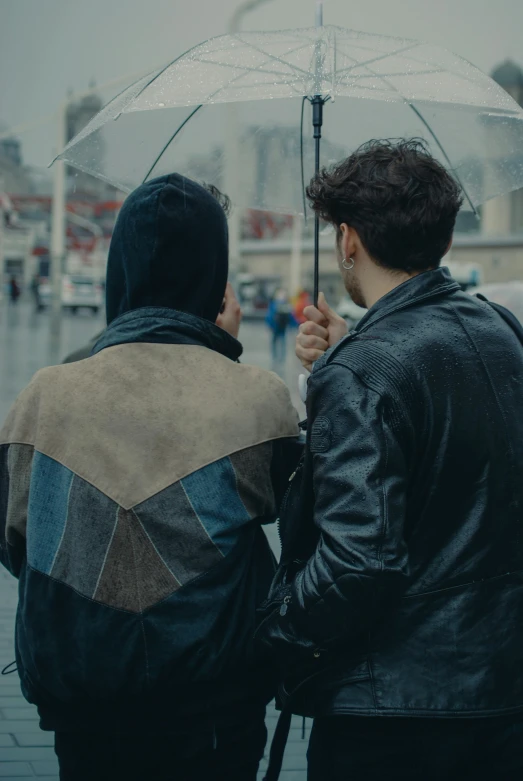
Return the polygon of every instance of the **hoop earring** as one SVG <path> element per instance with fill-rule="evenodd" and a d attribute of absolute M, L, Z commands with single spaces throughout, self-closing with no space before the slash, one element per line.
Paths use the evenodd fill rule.
<path fill-rule="evenodd" d="M 349 262 L 348 264 L 347 259 L 348 258 L 344 257 L 341 264 L 343 268 L 349 271 L 353 269 L 355 264 L 354 258 L 349 258 Z"/>

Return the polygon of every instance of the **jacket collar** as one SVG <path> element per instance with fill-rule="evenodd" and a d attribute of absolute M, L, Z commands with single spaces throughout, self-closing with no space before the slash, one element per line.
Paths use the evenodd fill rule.
<path fill-rule="evenodd" d="M 179 344 L 203 346 L 218 352 L 234 361 L 238 360 L 243 351 L 241 343 L 225 331 L 209 321 L 193 315 L 166 308 L 154 307 L 145 307 L 127 312 L 112 321 L 91 350 L 93 355 L 108 347 L 120 344 L 141 342 L 148 343 Z"/>
<path fill-rule="evenodd" d="M 443 267 L 424 272 L 404 282 L 377 301 L 368 311 L 351 332 L 355 334 L 363 331 L 383 318 L 392 313 L 420 303 L 426 300 L 440 296 L 448 295 L 461 289 L 459 284 L 453 279 L 447 267 Z"/>

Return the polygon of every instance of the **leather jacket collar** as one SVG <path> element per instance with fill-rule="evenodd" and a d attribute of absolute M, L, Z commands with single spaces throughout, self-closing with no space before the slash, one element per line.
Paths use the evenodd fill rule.
<path fill-rule="evenodd" d="M 460 286 L 452 277 L 447 267 L 442 267 L 424 272 L 404 282 L 377 301 L 368 311 L 355 327 L 351 333 L 360 333 L 383 318 L 394 312 L 419 303 L 424 300 L 438 296 L 447 295 L 460 290 Z"/>

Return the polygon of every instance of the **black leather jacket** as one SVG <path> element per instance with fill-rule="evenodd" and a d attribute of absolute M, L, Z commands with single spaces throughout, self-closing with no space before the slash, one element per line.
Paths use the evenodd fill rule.
<path fill-rule="evenodd" d="M 352 333 L 317 362 L 309 381 L 307 460 L 301 490 L 313 492 L 311 524 L 283 554 L 288 585 L 281 588 L 282 574 L 273 597 L 276 604 L 258 630 L 261 644 L 279 659 L 286 671 L 282 699 L 295 692 L 289 704 L 294 712 L 312 716 L 343 714 L 442 717 L 487 716 L 523 710 L 523 349 L 515 333 L 488 304 L 462 292 L 444 267 L 413 278 L 378 301 Z M 313 527 L 316 536 L 297 575 L 288 578 L 289 566 Z"/>

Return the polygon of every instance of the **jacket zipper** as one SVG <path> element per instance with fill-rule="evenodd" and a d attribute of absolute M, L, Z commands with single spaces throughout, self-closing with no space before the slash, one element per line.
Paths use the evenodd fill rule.
<path fill-rule="evenodd" d="M 290 492 L 292 488 L 292 483 L 295 478 L 298 474 L 302 470 L 304 465 L 302 460 L 297 466 L 296 469 L 290 476 L 288 481 L 289 483 L 288 487 L 285 493 L 281 504 L 279 516 L 277 519 L 277 527 L 280 543 L 283 544 L 281 526 L 281 517 L 286 509 Z"/>

